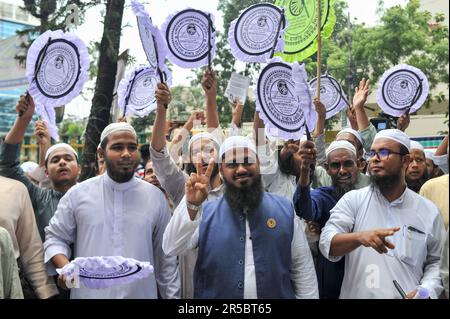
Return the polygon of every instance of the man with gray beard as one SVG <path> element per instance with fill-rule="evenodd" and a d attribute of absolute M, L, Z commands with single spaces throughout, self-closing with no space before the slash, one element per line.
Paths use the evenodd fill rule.
<path fill-rule="evenodd" d="M 293 200 L 297 215 L 302 218 L 308 221 L 313 221 L 319 224 L 320 229 L 324 227 L 330 216 L 330 211 L 344 194 L 354 189 L 359 177 L 359 173 L 357 163 L 357 153 L 355 147 L 347 141 L 333 141 L 326 151 L 327 162 L 324 166 L 332 180 L 332 186 L 322 187 L 311 190 L 310 166 L 316 161 L 316 152 L 313 141 L 306 141 L 301 143 L 299 152 L 300 172 L 300 176 Z M 337 263 L 333 263 L 329 261 L 320 253 L 317 259 L 317 271 L 319 287 L 319 294 L 321 299 L 337 299 L 339 296 L 341 285 L 344 274 L 344 268 L 345 264 L 344 259 Z"/>

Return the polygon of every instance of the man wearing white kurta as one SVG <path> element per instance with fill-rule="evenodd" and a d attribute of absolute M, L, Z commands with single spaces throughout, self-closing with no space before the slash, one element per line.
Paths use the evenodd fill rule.
<path fill-rule="evenodd" d="M 157 298 L 157 290 L 163 298 L 178 298 L 180 293 L 180 284 L 175 257 L 167 257 L 162 250 L 162 236 L 170 217 L 170 211 L 166 200 L 162 192 L 154 186 L 133 176 L 139 159 L 135 131 L 128 123 L 113 123 L 106 127 L 102 134 L 99 156 L 105 159 L 107 173 L 88 180 L 73 187 L 60 201 L 55 215 L 46 229 L 45 254 L 45 261 L 53 263 L 56 267 L 61 268 L 68 263 L 70 257 L 111 256 L 121 256 L 149 262 L 154 266 L 154 273 L 148 277 L 129 284 L 103 289 L 90 289 L 82 286 L 71 290 L 71 298 Z M 71 255 L 70 246 L 73 242 L 75 251 Z M 61 286 L 65 279 L 60 276 L 58 282 Z"/>
<path fill-rule="evenodd" d="M 437 298 L 443 290 L 439 274 L 439 261 L 445 234 L 442 218 L 436 206 L 407 188 L 405 181 L 405 171 L 409 163 L 409 155 L 410 141 L 407 135 L 398 130 L 383 130 L 376 135 L 369 156 L 369 169 L 373 185 L 346 194 L 331 211 L 331 216 L 322 231 L 320 246 L 321 253 L 332 261 L 337 261 L 345 255 L 345 273 L 341 289 L 340 298 L 392 299 L 401 297 L 393 283 L 395 279 L 407 294 L 408 298 L 413 298 L 419 285 L 429 290 L 431 298 Z"/>

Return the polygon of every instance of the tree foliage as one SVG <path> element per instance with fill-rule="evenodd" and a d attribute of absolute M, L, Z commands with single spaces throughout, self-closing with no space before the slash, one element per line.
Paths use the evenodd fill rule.
<path fill-rule="evenodd" d="M 343 86 L 344 92 L 353 92 L 354 88 L 362 77 L 370 78 L 372 82 L 376 84 L 382 74 L 388 69 L 400 63 L 407 63 L 423 70 L 429 80 L 432 89 L 439 83 L 448 83 L 448 27 L 442 25 L 443 15 L 439 14 L 433 17 L 430 13 L 420 11 L 420 0 L 410 0 L 405 7 L 395 6 L 385 10 L 382 0 L 377 11 L 380 23 L 370 27 L 356 19 L 349 21 L 347 14 L 348 10 L 347 1 L 337 0 L 335 6 L 336 20 L 335 31 L 330 39 L 323 39 L 321 62 L 321 68 L 337 79 Z M 227 99 L 222 97 L 231 74 L 235 69 L 235 59 L 232 55 L 228 43 L 227 36 L 230 23 L 238 17 L 240 11 L 252 5 L 264 1 L 250 0 L 219 0 L 218 11 L 223 13 L 224 33 L 218 33 L 217 44 L 217 53 L 213 63 L 214 68 L 218 73 L 219 84 L 218 101 L 219 112 L 222 125 L 227 125 L 231 119 L 231 109 Z M 255 85 L 260 69 L 260 64 L 247 64 L 244 74 L 252 78 L 252 84 Z M 315 55 L 304 61 L 308 73 L 311 78 L 315 77 L 317 59 Z M 247 102 L 245 106 L 243 120 L 251 122 L 255 106 L 253 102 Z M 197 85 L 201 76 L 200 70 L 197 79 L 192 83 Z M 433 20 L 438 23 L 429 24 Z"/>

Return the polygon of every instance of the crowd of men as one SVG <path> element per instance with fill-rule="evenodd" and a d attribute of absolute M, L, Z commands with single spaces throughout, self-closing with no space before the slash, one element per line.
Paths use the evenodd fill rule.
<path fill-rule="evenodd" d="M 289 140 L 278 146 L 274 138 L 265 134 L 264 123 L 255 111 L 252 137 L 241 136 L 243 105 L 237 99 L 233 106 L 233 118 L 226 137 L 220 125 L 217 107 L 217 80 L 213 71 L 206 71 L 201 80 L 207 107 L 193 113 L 182 129 L 168 139 L 166 135 L 166 114 L 171 102 L 171 91 L 167 85 L 159 83 L 156 91 L 157 107 L 150 143 L 139 148 L 135 129 L 125 121 L 110 124 L 102 132 L 98 149 L 97 176 L 79 183 L 80 160 L 76 151 L 66 143 L 52 144 L 45 122 L 37 121 L 35 127 L 40 153 L 40 163 L 21 163 L 21 145 L 35 110 L 34 100 L 23 95 L 16 104 L 17 118 L 0 147 L 0 298 L 195 298 L 272 299 L 403 298 L 393 282 L 400 284 L 408 298 L 415 298 L 419 289 L 427 288 L 430 298 L 448 298 L 448 222 L 449 214 L 448 135 L 433 154 L 404 133 L 409 124 L 409 113 L 399 117 L 396 129 L 377 130 L 370 122 L 364 108 L 370 88 L 370 81 L 361 80 L 347 114 L 351 126 L 342 130 L 328 146 L 325 142 L 325 107 L 318 98 L 314 100 L 317 122 L 311 139 Z M 94 290 L 84 286 L 70 289 L 66 277 L 56 273 L 75 257 L 120 256 L 152 263 L 155 271 L 149 276 L 131 283 Z M 195 121 L 206 125 L 205 132 L 191 135 Z"/>

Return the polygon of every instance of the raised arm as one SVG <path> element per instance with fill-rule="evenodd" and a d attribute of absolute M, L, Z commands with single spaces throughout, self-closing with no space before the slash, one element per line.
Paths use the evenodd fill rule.
<path fill-rule="evenodd" d="M 155 94 L 157 101 L 156 116 L 153 128 L 152 136 L 151 141 L 151 145 L 153 149 L 159 152 L 165 147 L 166 143 L 165 131 L 166 121 L 166 109 L 165 105 L 169 105 L 171 98 L 171 94 L 170 90 L 166 84 L 159 83 Z"/>
<path fill-rule="evenodd" d="M 9 144 L 18 144 L 22 143 L 25 135 L 26 130 L 31 120 L 34 113 L 35 107 L 34 101 L 30 95 L 21 95 L 17 103 L 16 107 L 16 111 L 18 115 L 11 129 L 6 136 L 5 142 Z"/>
<path fill-rule="evenodd" d="M 232 121 L 237 128 L 241 128 L 242 122 L 242 116 L 244 108 L 244 106 L 240 100 L 239 97 L 236 97 L 233 104 L 232 103 L 233 113 Z"/>
<path fill-rule="evenodd" d="M 255 109 L 253 127 L 253 131 L 255 143 L 257 147 L 263 146 L 266 144 L 266 140 L 265 131 L 264 132 L 265 126 L 263 121 L 259 116 L 259 114 Z"/>
<path fill-rule="evenodd" d="M 368 128 L 370 124 L 369 120 L 364 108 L 364 104 L 366 103 L 370 88 L 370 81 L 363 78 L 360 82 L 358 87 L 355 90 L 355 94 L 353 98 L 353 103 L 352 107 L 353 107 L 356 114 L 356 119 L 358 130 L 362 131 Z"/>
<path fill-rule="evenodd" d="M 35 129 L 34 134 L 37 138 L 39 147 L 39 166 L 44 168 L 45 164 L 45 155 L 48 149 L 50 148 L 51 144 L 51 139 L 49 130 L 46 123 L 41 120 L 39 120 L 35 122 Z"/>
<path fill-rule="evenodd" d="M 219 127 L 219 118 L 217 106 L 217 98 L 216 100 L 217 92 L 217 79 L 214 70 L 206 70 L 202 78 L 201 84 L 203 89 L 205 93 L 206 103 L 206 119 L 208 131 L 214 130 Z"/>
<path fill-rule="evenodd" d="M 316 97 L 313 101 L 314 106 L 318 116 L 317 117 L 317 121 L 315 129 L 313 133 L 314 137 L 316 137 L 322 134 L 324 134 L 326 117 L 326 109 L 323 103 Z"/>

